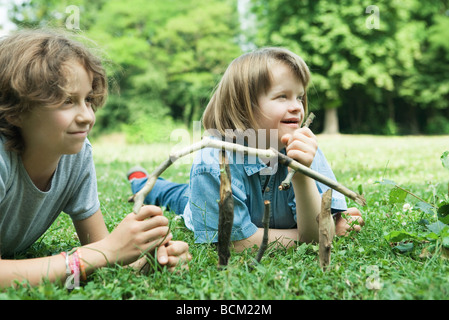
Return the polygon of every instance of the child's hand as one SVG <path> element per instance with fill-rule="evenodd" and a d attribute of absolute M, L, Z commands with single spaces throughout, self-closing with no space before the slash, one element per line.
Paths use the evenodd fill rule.
<path fill-rule="evenodd" d="M 310 167 L 312 163 L 316 153 L 318 146 L 316 137 L 313 133 L 309 128 L 301 128 L 296 130 L 293 134 L 286 134 L 281 137 L 281 142 L 286 145 L 286 152 L 287 156 L 308 167 Z"/>
<path fill-rule="evenodd" d="M 338 236 L 343 236 L 347 235 L 351 231 L 360 231 L 362 226 L 365 224 L 360 211 L 356 208 L 348 208 L 348 210 L 337 215 L 335 224 L 336 234 Z"/>
<path fill-rule="evenodd" d="M 189 248 L 188 244 L 182 241 L 170 241 L 164 246 L 160 246 L 157 251 L 157 258 L 159 263 L 163 266 L 168 266 L 169 271 L 173 271 L 176 266 L 180 265 L 185 268 L 188 268 L 187 262 L 193 259 L 189 252 Z"/>
<path fill-rule="evenodd" d="M 148 205 L 150 206 L 143 206 L 137 215 L 133 213 L 128 214 L 118 226 L 103 240 L 105 244 L 105 253 L 111 263 L 129 264 L 137 259 L 143 253 L 152 252 L 159 246 L 164 245 L 170 241 L 173 235 L 169 232 L 168 219 L 162 215 L 162 211 L 159 207 Z"/>

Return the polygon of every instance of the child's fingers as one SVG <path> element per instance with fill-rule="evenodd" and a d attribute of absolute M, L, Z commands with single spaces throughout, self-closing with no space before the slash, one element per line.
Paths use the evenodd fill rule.
<path fill-rule="evenodd" d="M 365 224 L 364 220 L 363 220 L 361 212 L 356 208 L 348 208 L 348 210 L 343 212 L 337 216 L 336 225 L 336 234 L 339 236 L 344 236 L 349 235 L 351 231 L 359 232 Z"/>
<path fill-rule="evenodd" d="M 189 252 L 189 248 L 188 244 L 182 241 L 170 241 L 167 246 L 167 252 L 169 261 L 168 262 L 168 266 L 174 267 L 175 266 L 189 261 L 193 258 Z"/>
<path fill-rule="evenodd" d="M 356 220 L 360 226 L 364 226 L 365 224 L 364 220 L 363 220 L 361 212 L 356 208 L 352 207 L 354 208 L 348 208 L 348 209 L 345 213 L 352 221 Z"/>
<path fill-rule="evenodd" d="M 301 149 L 305 148 L 304 152 L 308 149 L 312 150 L 316 150 L 317 146 L 318 146 L 316 137 L 310 129 L 306 128 L 301 128 L 297 130 L 292 134 L 286 134 L 281 137 L 281 142 L 286 145 L 287 151 L 290 149 Z"/>
<path fill-rule="evenodd" d="M 166 245 L 161 245 L 163 246 L 158 247 L 157 252 L 157 259 L 159 263 L 159 264 L 164 265 L 168 263 L 169 261 L 168 256 L 167 249 Z"/>
<path fill-rule="evenodd" d="M 163 216 L 155 216 L 148 219 L 140 222 L 140 227 L 142 231 L 148 231 L 156 228 L 163 227 L 167 227 L 168 229 L 169 222 L 168 218 L 167 218 Z"/>
<path fill-rule="evenodd" d="M 300 128 L 292 134 L 287 134 L 281 137 L 281 142 L 286 143 L 286 155 L 293 159 L 308 167 L 311 165 L 315 156 L 318 145 L 315 136 L 311 130 L 307 128 Z"/>
<path fill-rule="evenodd" d="M 142 206 L 138 214 L 136 215 L 136 219 L 139 220 L 144 220 L 151 217 L 156 216 L 161 216 L 163 215 L 162 210 L 161 208 L 153 205 L 144 205 L 146 206 Z"/>
<path fill-rule="evenodd" d="M 281 141 L 284 145 L 288 146 L 293 141 L 299 139 L 305 140 L 305 138 L 316 140 L 316 136 L 315 135 L 309 128 L 304 127 L 296 130 L 295 130 L 293 134 L 288 134 L 290 133 L 285 134 L 281 137 Z"/>
<path fill-rule="evenodd" d="M 281 137 L 281 142 L 286 146 L 288 145 L 290 140 L 291 140 L 292 135 L 290 134 L 286 134 Z"/>
<path fill-rule="evenodd" d="M 180 256 L 189 252 L 189 248 L 188 244 L 182 241 L 170 241 L 167 247 L 167 251 L 168 255 L 173 256 Z"/>

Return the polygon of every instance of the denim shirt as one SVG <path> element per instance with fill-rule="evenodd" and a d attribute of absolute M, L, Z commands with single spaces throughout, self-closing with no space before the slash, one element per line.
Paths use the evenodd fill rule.
<path fill-rule="evenodd" d="M 231 241 L 241 240 L 249 237 L 255 233 L 257 229 L 263 227 L 262 220 L 264 209 L 264 200 L 269 200 L 271 204 L 270 221 L 269 228 L 284 229 L 292 229 L 297 227 L 296 214 L 296 202 L 292 186 L 286 190 L 279 190 L 279 186 L 286 176 L 288 171 L 287 167 L 277 163 L 269 167 L 257 157 L 249 156 L 226 151 L 230 163 L 231 187 L 234 200 L 234 220 L 231 235 Z M 218 159 L 220 150 L 212 148 L 206 148 L 199 151 L 196 156 L 190 174 L 189 193 L 190 197 L 184 211 L 183 216 L 186 226 L 195 233 L 195 243 L 218 242 L 218 236 L 220 172 Z M 317 171 L 329 178 L 336 180 L 334 175 L 321 150 L 318 149 L 310 169 Z M 347 208 L 345 196 L 333 190 L 332 197 L 332 211 L 345 211 Z M 315 182 L 319 193 L 323 194 L 329 187 L 319 182 Z M 285 154 L 285 149 L 281 151 Z"/>

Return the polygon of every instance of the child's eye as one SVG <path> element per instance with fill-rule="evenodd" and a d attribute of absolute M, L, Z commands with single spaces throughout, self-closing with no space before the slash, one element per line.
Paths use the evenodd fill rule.
<path fill-rule="evenodd" d="M 303 96 L 298 96 L 297 99 L 298 100 L 302 102 L 303 100 Z"/>
<path fill-rule="evenodd" d="M 64 102 L 64 106 L 65 105 L 73 104 L 73 99 L 71 97 L 67 98 Z"/>
<path fill-rule="evenodd" d="M 88 96 L 87 98 L 86 96 L 85 102 L 90 104 L 90 103 L 94 102 L 92 101 L 94 100 L 92 96 Z"/>

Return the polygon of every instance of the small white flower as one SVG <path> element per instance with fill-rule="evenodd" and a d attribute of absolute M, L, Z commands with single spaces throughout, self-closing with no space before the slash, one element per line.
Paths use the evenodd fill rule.
<path fill-rule="evenodd" d="M 412 208 L 410 204 L 409 203 L 405 203 L 403 206 L 402 210 L 404 211 L 402 212 L 411 212 Z"/>
<path fill-rule="evenodd" d="M 283 274 L 282 270 L 280 270 L 276 272 L 274 279 L 276 280 L 280 280 L 284 278 L 284 272 Z"/>

